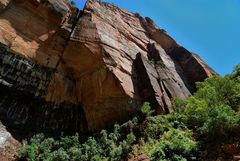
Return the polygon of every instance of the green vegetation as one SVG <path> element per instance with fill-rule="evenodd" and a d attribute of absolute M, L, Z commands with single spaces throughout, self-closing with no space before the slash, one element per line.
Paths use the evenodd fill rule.
<path fill-rule="evenodd" d="M 163 133 L 163 134 L 159 140 L 153 140 L 151 139 L 141 145 L 146 154 L 147 153 L 151 160 L 155 161 L 164 160 L 195 160 L 194 153 L 195 155 L 198 148 L 198 143 L 192 139 L 192 132 L 189 130 L 171 129 L 168 131 Z"/>
<path fill-rule="evenodd" d="M 150 63 L 154 64 L 153 65 L 165 67 L 165 65 L 163 61 L 161 60 L 155 61 L 157 60 L 152 59 L 151 58 Z"/>
<path fill-rule="evenodd" d="M 184 122 L 185 118 L 182 114 L 176 112 L 171 114 L 165 115 L 161 115 L 147 118 L 145 122 L 141 126 L 141 132 L 142 136 L 139 142 L 138 152 L 134 152 L 136 155 L 142 151 L 148 155 L 152 161 L 167 160 L 196 160 L 196 156 L 199 146 L 197 141 L 193 137 L 193 132 L 187 128 Z"/>
<path fill-rule="evenodd" d="M 113 160 L 111 161 L 119 160 L 128 154 L 131 150 L 131 145 L 135 140 L 136 138 L 133 133 L 129 133 L 124 137 L 119 134 L 120 127 L 119 125 L 115 125 L 114 132 L 109 134 L 108 134 L 106 130 L 101 131 L 98 137 L 89 137 L 84 143 L 80 144 L 78 135 L 62 137 L 58 140 L 51 138 L 45 138 L 43 134 L 36 135 L 27 142 L 24 142 L 22 146 L 19 150 L 19 158 L 30 161 L 42 160 L 47 161 L 63 161 L 72 160 L 87 161 L 89 160 L 94 161 Z"/>
<path fill-rule="evenodd" d="M 175 99 L 174 104 L 176 112 L 166 115 L 151 116 L 154 112 L 151 108 L 149 103 L 144 103 L 141 110 L 144 120 L 140 122 L 139 118 L 135 118 L 120 126 L 116 124 L 114 129 L 111 133 L 104 130 L 94 137 L 90 137 L 84 142 L 80 144 L 78 135 L 73 136 L 61 137 L 60 139 L 46 138 L 42 135 L 37 135 L 28 141 L 23 143 L 22 147 L 19 150 L 19 159 L 33 161 L 38 160 L 57 161 L 66 160 L 81 161 L 120 160 L 125 158 L 130 154 L 138 156 L 141 153 L 145 153 L 153 161 L 183 161 L 200 160 L 201 156 L 201 151 L 211 142 L 223 142 L 226 140 L 230 141 L 234 139 L 240 140 L 239 132 L 240 126 L 240 117 L 239 113 L 240 105 L 240 66 L 237 66 L 232 74 L 227 75 L 223 78 L 219 76 L 215 76 L 207 79 L 201 83 L 197 83 L 197 92 L 186 101 Z"/>
<path fill-rule="evenodd" d="M 155 110 L 151 110 L 151 108 L 150 103 L 146 102 L 145 102 L 141 108 L 141 112 L 144 117 L 149 117 L 153 115 L 154 111 Z"/>

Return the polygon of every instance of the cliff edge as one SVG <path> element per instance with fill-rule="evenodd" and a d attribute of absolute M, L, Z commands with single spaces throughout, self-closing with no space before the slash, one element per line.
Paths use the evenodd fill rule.
<path fill-rule="evenodd" d="M 83 132 L 91 131 L 110 126 L 116 122 L 123 122 L 136 115 L 142 103 L 146 101 L 150 102 L 158 114 L 163 114 L 173 112 L 172 102 L 174 98 L 185 99 L 194 92 L 196 82 L 201 81 L 210 76 L 216 74 L 211 68 L 202 61 L 200 57 L 181 46 L 162 29 L 158 28 L 150 18 L 145 18 L 136 13 L 132 13 L 108 3 L 89 0 L 82 11 L 70 5 L 64 0 L 0 0 L 0 110 L 1 118 L 7 120 L 14 120 L 15 124 L 53 130 L 70 130 Z"/>

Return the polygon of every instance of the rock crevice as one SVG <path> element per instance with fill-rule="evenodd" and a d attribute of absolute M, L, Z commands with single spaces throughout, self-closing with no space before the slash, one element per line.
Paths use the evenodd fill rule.
<path fill-rule="evenodd" d="M 137 114 L 141 105 L 145 101 L 149 101 L 159 115 L 175 111 L 172 107 L 172 99 L 177 98 L 186 99 L 195 89 L 195 82 L 200 81 L 216 73 L 209 67 L 196 55 L 182 47 L 162 29 L 158 28 L 150 18 L 144 18 L 139 15 L 126 11 L 108 3 L 89 0 L 82 11 L 68 4 L 66 0 L 0 0 L 0 84 L 1 94 L 0 111 L 3 118 L 14 120 L 19 124 L 24 125 L 30 122 L 32 126 L 38 126 L 44 129 L 61 130 L 69 130 L 84 132 L 97 130 L 104 127 L 110 127 L 116 122 L 126 121 Z"/>

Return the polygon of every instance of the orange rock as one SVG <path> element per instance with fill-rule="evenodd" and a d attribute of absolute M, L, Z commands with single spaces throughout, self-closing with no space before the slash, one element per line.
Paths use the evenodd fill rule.
<path fill-rule="evenodd" d="M 216 73 L 201 60 L 197 55 L 190 52 L 181 46 L 163 30 L 158 28 L 151 19 L 142 17 L 104 2 L 88 1 L 83 11 L 79 12 L 76 8 L 72 7 L 64 0 L 55 1 L 23 0 L 14 1 L 0 0 L 0 43 L 8 47 L 7 53 L 18 55 L 24 58 L 15 57 L 13 61 L 11 56 L 7 56 L 6 52 L 0 57 L 4 63 L 0 68 L 5 74 L 0 77 L 8 90 L 14 89 L 29 93 L 36 99 L 44 100 L 44 109 L 42 104 L 33 105 L 36 100 L 28 102 L 26 106 L 36 106 L 37 109 L 42 110 L 41 115 L 36 113 L 32 108 L 23 111 L 33 110 L 32 117 L 25 113 L 23 122 L 27 122 L 35 117 L 44 122 L 39 124 L 46 127 L 65 129 L 69 126 L 90 131 L 110 126 L 116 122 L 123 122 L 135 116 L 144 100 L 150 102 L 153 108 L 160 114 L 173 112 L 172 103 L 173 98 L 186 99 L 195 89 L 195 82 L 202 81 L 207 77 Z M 11 119 L 23 119 L 16 113 L 22 110 L 18 109 L 11 115 Z M 79 108 L 77 113 L 70 107 Z M 66 102 L 69 106 L 63 110 Z M 21 104 L 18 108 L 23 105 L 19 101 L 15 104 Z M 60 112 L 62 116 L 55 118 Z M 76 120 L 77 115 L 80 119 Z"/>
<path fill-rule="evenodd" d="M 230 144 L 232 145 L 226 145 L 222 148 L 224 153 L 232 155 L 237 154 L 239 154 L 240 152 L 240 146 L 235 144 Z"/>

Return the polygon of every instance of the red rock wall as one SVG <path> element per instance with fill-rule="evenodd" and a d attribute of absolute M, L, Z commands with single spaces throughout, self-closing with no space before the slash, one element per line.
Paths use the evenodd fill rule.
<path fill-rule="evenodd" d="M 120 9 L 108 3 L 100 2 L 88 1 L 83 11 L 80 12 L 76 9 L 67 4 L 65 0 L 52 1 L 30 0 L 0 0 L 0 43 L 8 47 L 8 51 L 22 57 L 27 60 L 46 68 L 53 70 L 46 87 L 44 86 L 45 94 L 39 94 L 38 90 L 31 92 L 35 97 L 39 97 L 49 103 L 54 104 L 53 108 L 62 108 L 62 104 L 66 102 L 79 106 L 82 109 L 80 122 L 86 119 L 86 125 L 89 130 L 94 130 L 109 126 L 116 122 L 126 121 L 135 115 L 144 101 L 149 101 L 159 114 L 168 113 L 174 111 L 171 101 L 176 97 L 185 99 L 195 90 L 195 81 L 202 81 L 207 77 L 215 73 L 212 69 L 207 66 L 196 54 L 192 54 L 184 48 L 180 46 L 163 30 L 158 28 L 151 19 Z M 69 120 L 64 128 L 76 118 L 66 114 L 61 114 Z M 58 118 L 51 118 L 51 127 L 54 127 L 54 123 L 59 126 Z M 7 77 L 0 77 L 0 83 L 4 81 L 8 83 Z M 11 61 L 6 62 L 14 69 L 17 68 Z M 36 83 L 36 89 L 43 88 L 41 84 Z M 0 62 L 0 69 L 6 68 Z M 79 122 L 79 126 L 84 126 Z M 22 91 L 28 91 L 27 88 Z M 55 113 L 52 117 L 56 117 Z M 78 126 L 77 122 L 74 126 Z"/>

